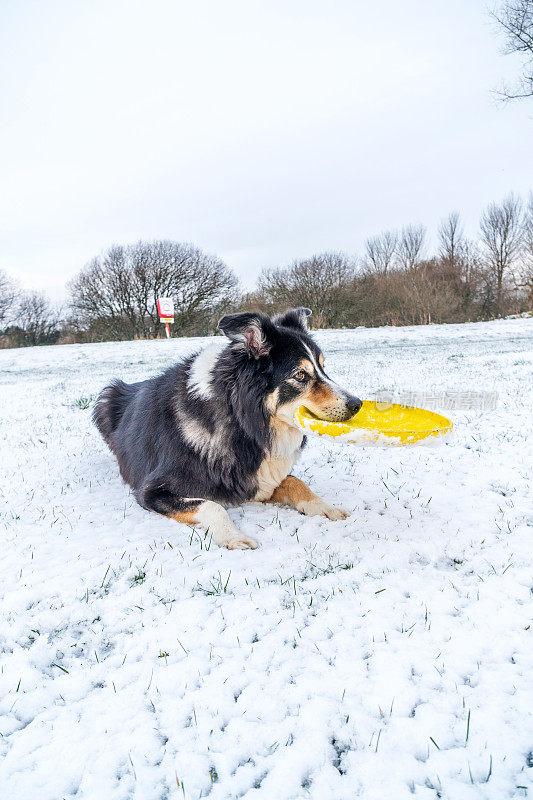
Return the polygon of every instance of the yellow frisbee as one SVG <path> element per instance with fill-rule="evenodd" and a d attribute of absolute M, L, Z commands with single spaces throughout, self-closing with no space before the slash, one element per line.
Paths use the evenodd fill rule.
<path fill-rule="evenodd" d="M 442 415 L 427 410 L 402 405 L 365 400 L 359 412 L 346 422 L 331 422 L 319 419 L 302 405 L 296 412 L 296 421 L 307 431 L 337 437 L 350 442 L 367 445 L 408 445 L 427 439 L 442 437 L 453 429 L 453 423 Z"/>

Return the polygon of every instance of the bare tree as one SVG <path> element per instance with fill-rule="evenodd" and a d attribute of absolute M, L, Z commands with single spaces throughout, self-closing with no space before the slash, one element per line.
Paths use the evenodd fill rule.
<path fill-rule="evenodd" d="M 491 15 L 498 24 L 505 37 L 506 42 L 505 53 L 521 53 L 524 58 L 522 73 L 515 87 L 505 87 L 501 93 L 506 99 L 515 99 L 529 97 L 533 97 L 533 0 L 506 0 L 500 9 L 492 10 Z"/>
<path fill-rule="evenodd" d="M 425 226 L 421 225 L 409 225 L 402 228 L 397 248 L 398 261 L 403 269 L 412 269 L 418 265 L 423 258 L 423 254 L 426 232 Z"/>
<path fill-rule="evenodd" d="M 17 315 L 18 319 L 18 327 L 24 332 L 24 344 L 32 346 L 41 344 L 54 343 L 59 336 L 60 318 L 60 312 L 53 305 L 43 292 L 32 291 L 22 294 Z"/>
<path fill-rule="evenodd" d="M 439 227 L 438 233 L 440 245 L 440 256 L 449 264 L 452 269 L 455 269 L 462 255 L 462 251 L 464 246 L 464 239 L 462 227 L 460 221 L 460 216 L 458 212 L 454 211 L 447 216 L 441 223 Z"/>
<path fill-rule="evenodd" d="M 512 267 L 520 252 L 523 234 L 520 199 L 511 194 L 499 204 L 491 203 L 483 213 L 480 222 L 481 240 L 483 252 L 488 270 L 495 284 L 495 301 L 498 314 L 502 309 L 504 279 Z"/>
<path fill-rule="evenodd" d="M 522 251 L 521 256 L 514 274 L 514 284 L 518 291 L 525 295 L 527 306 L 529 310 L 533 309 L 533 192 L 530 192 L 524 214 L 523 223 Z"/>
<path fill-rule="evenodd" d="M 281 310 L 289 306 L 306 306 L 313 310 L 313 325 L 317 327 L 339 325 L 344 324 L 344 316 L 350 304 L 348 292 L 355 275 L 355 261 L 340 252 L 326 252 L 307 259 L 295 261 L 287 268 L 264 269 L 258 281 L 259 289 L 263 296 L 265 304 L 273 310 Z"/>
<path fill-rule="evenodd" d="M 386 274 L 393 264 L 398 244 L 398 233 L 395 231 L 387 231 L 367 239 L 365 245 L 365 267 L 371 271 Z"/>
<path fill-rule="evenodd" d="M 238 283 L 233 273 L 218 257 L 207 254 L 192 245 L 165 240 L 149 242 L 140 242 L 129 247 L 113 246 L 104 255 L 89 262 L 69 285 L 74 311 L 84 325 L 90 327 L 96 338 L 132 339 L 156 336 L 160 330 L 159 319 L 156 308 L 156 297 L 172 296 L 175 307 L 175 331 L 183 335 L 205 333 L 209 328 L 214 308 L 236 295 Z"/>
<path fill-rule="evenodd" d="M 10 318 L 16 304 L 16 301 L 19 295 L 19 290 L 15 281 L 4 271 L 0 269 L 0 331 L 10 320 Z"/>
<path fill-rule="evenodd" d="M 484 275 L 486 271 L 483 267 L 480 249 L 477 242 L 465 238 L 461 244 L 460 259 L 460 286 L 459 286 L 462 302 L 461 308 L 464 315 L 457 321 L 467 321 L 480 316 L 479 309 L 481 294 L 481 289 L 484 284 Z"/>

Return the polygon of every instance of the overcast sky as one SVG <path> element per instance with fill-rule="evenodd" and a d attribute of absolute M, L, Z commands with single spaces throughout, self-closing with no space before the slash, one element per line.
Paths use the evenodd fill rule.
<path fill-rule="evenodd" d="M 26 287 L 48 288 L 54 297 L 85 262 L 111 244 L 155 238 L 189 241 L 222 256 L 249 287 L 262 267 L 283 264 L 328 248 L 361 253 L 366 236 L 411 222 L 424 222 L 432 232 L 451 209 L 461 210 L 469 232 L 474 234 L 482 207 L 513 190 L 524 195 L 533 187 L 533 102 L 499 104 L 492 90 L 519 70 L 519 61 L 501 54 L 502 40 L 496 36 L 483 0 L 378 0 L 263 0 L 90 0 L 0 0 L 0 266 L 18 277 Z"/>

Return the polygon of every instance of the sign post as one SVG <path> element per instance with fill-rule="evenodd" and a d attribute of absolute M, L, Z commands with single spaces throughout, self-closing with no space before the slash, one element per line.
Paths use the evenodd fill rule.
<path fill-rule="evenodd" d="M 165 324 L 166 337 L 170 338 L 169 324 L 174 324 L 174 306 L 173 299 L 168 297 L 157 298 L 157 308 L 160 319 L 160 322 Z"/>

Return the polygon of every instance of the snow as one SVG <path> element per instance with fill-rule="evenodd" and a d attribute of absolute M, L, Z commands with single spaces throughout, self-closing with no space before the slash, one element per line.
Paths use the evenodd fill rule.
<path fill-rule="evenodd" d="M 533 795 L 533 588 L 530 479 L 532 462 L 531 420 L 533 320 L 520 319 L 462 325 L 319 332 L 329 374 L 363 399 L 378 391 L 499 392 L 495 410 L 434 408 L 455 421 L 453 438 L 437 447 L 375 449 L 312 437 L 295 473 L 323 497 L 354 512 L 345 522 L 303 517 L 293 510 L 255 504 L 229 511 L 241 531 L 260 540 L 258 551 L 229 551 L 208 546 L 202 533 L 141 510 L 119 478 L 116 464 L 90 422 L 90 401 L 111 377 L 140 380 L 210 341 L 183 339 L 0 351 L 0 528 L 2 535 L 0 646 L 0 796 L 14 800 L 160 800 L 164 798 L 365 800 L 519 798 Z"/>

